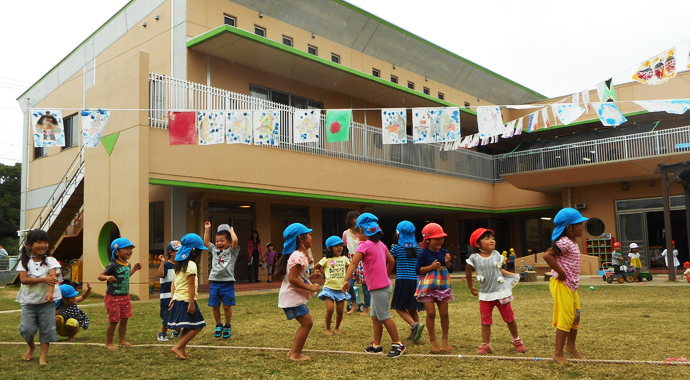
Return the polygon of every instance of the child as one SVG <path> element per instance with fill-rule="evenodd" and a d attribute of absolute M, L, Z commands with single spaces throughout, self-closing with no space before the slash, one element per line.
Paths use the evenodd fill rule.
<path fill-rule="evenodd" d="M 133 267 L 128 261 L 132 255 L 132 251 L 135 247 L 127 238 L 116 238 L 111 244 L 111 261 L 98 277 L 98 281 L 107 281 L 106 295 L 104 301 L 108 315 L 109 324 L 107 328 L 106 343 L 106 348 L 115 349 L 119 347 L 113 343 L 115 329 L 118 328 L 118 344 L 121 346 L 132 346 L 125 339 L 128 319 L 132 317 L 131 307 L 131 303 L 129 295 L 129 280 L 132 275 L 142 268 L 140 263 L 136 263 Z"/>
<path fill-rule="evenodd" d="M 426 322 L 431 345 L 434 352 L 444 351 L 449 352 L 451 348 L 448 338 L 449 327 L 448 302 L 455 299 L 453 293 L 449 274 L 455 270 L 451 261 L 451 257 L 447 250 L 443 249 L 445 233 L 440 225 L 433 223 L 429 223 L 422 230 L 422 237 L 428 246 L 418 255 L 415 271 L 418 276 L 418 283 L 415 296 L 419 302 L 423 303 L 426 310 Z M 435 333 L 435 322 L 436 312 L 434 303 L 438 308 L 442 330 L 442 349 L 439 345 Z"/>
<path fill-rule="evenodd" d="M 331 322 L 334 310 L 334 302 L 336 309 L 336 314 L 335 333 L 340 334 L 339 326 L 342 320 L 345 300 L 350 299 L 350 294 L 341 292 L 345 279 L 345 273 L 350 262 L 348 258 L 341 256 L 343 249 L 343 243 L 342 239 L 336 236 L 331 236 L 326 241 L 327 251 L 325 257 L 320 260 L 315 266 L 315 272 L 323 272 L 326 279 L 323 290 L 318 296 L 319 299 L 326 301 L 327 310 L 325 318 L 326 328 L 326 335 L 333 335 L 331 328 Z"/>
<path fill-rule="evenodd" d="M 167 328 L 174 329 L 182 329 L 180 340 L 171 350 L 177 358 L 183 360 L 187 360 L 186 346 L 201 330 L 206 324 L 196 301 L 198 294 L 197 262 L 202 250 L 208 250 L 200 236 L 192 233 L 183 236 L 180 242 L 181 246 L 175 257 L 174 277 L 172 291 L 172 299 L 170 303 L 170 317 Z"/>
<path fill-rule="evenodd" d="M 578 291 L 581 263 L 580 251 L 575 239 L 582 236 L 584 228 L 583 224 L 588 218 L 583 217 L 580 212 L 572 208 L 564 208 L 558 212 L 554 220 L 555 227 L 552 234 L 553 245 L 545 252 L 543 258 L 552 269 L 552 276 L 549 286 L 554 301 L 553 326 L 557 328 L 556 333 L 556 347 L 552 358 L 561 365 L 567 362 L 563 352 L 564 348 L 577 359 L 581 359 L 585 357 L 576 350 L 576 340 L 581 314 Z"/>
<path fill-rule="evenodd" d="M 374 336 L 371 345 L 364 350 L 370 353 L 382 353 L 381 340 L 384 326 L 393 342 L 387 357 L 398 357 L 405 352 L 405 344 L 400 340 L 395 322 L 391 319 L 388 303 L 392 293 L 392 286 L 389 277 L 395 262 L 385 245 L 380 241 L 383 234 L 378 222 L 378 218 L 370 213 L 363 213 L 357 219 L 355 228 L 360 242 L 357 247 L 352 264 L 348 268 L 345 278 L 350 278 L 361 260 L 372 300 L 370 315 L 373 323 Z M 342 290 L 346 293 L 349 289 L 349 283 L 344 283 Z"/>
<path fill-rule="evenodd" d="M 160 280 L 160 310 L 159 314 L 162 320 L 162 329 L 158 336 L 158 341 L 164 342 L 168 341 L 167 332 L 167 326 L 170 315 L 171 287 L 174 275 L 174 258 L 181 245 L 180 241 L 171 241 L 166 248 L 167 261 L 163 255 L 159 256 L 160 263 L 157 274 Z M 171 335 L 172 338 L 179 338 L 181 330 L 177 329 Z"/>
<path fill-rule="evenodd" d="M 235 283 L 234 270 L 239 251 L 238 240 L 233 228 L 226 224 L 218 226 L 215 238 L 215 245 L 210 243 L 209 238 L 211 223 L 206 221 L 204 225 L 205 229 L 204 234 L 204 245 L 209 248 L 212 255 L 212 268 L 209 277 L 210 286 L 208 306 L 212 307 L 214 319 L 216 324 L 214 337 L 227 339 L 231 337 L 231 328 L 232 306 L 236 305 L 234 287 Z M 220 308 L 222 300 L 225 317 L 225 325 L 221 324 Z"/>
<path fill-rule="evenodd" d="M 49 236 L 44 230 L 32 230 L 27 233 L 24 245 L 21 250 L 21 257 L 16 269 L 19 274 L 21 287 L 16 297 L 16 302 L 20 302 L 22 311 L 19 331 L 29 347 L 26 353 L 21 357 L 28 362 L 32 357 L 36 347 L 34 341 L 36 332 L 40 331 L 39 339 L 41 348 L 39 364 L 47 364 L 47 356 L 50 343 L 58 340 L 56 331 L 55 318 L 55 305 L 53 301 L 62 299 L 61 292 L 57 286 L 56 270 L 60 265 L 57 260 L 52 257 L 48 256 Z"/>
<path fill-rule="evenodd" d="M 619 275 L 621 274 L 620 264 L 624 263 L 624 260 L 621 253 L 621 243 L 617 242 L 616 241 L 613 245 L 613 249 L 612 254 L 611 263 L 614 269 L 614 274 Z"/>
<path fill-rule="evenodd" d="M 479 296 L 483 343 L 476 354 L 483 355 L 491 352 L 490 340 L 493 308 L 497 307 L 512 336 L 512 342 L 516 350 L 522 354 L 527 350 L 519 337 L 517 325 L 510 302 L 513 298 L 511 288 L 520 281 L 518 276 L 501 268 L 503 263 L 503 256 L 495 248 L 494 230 L 479 228 L 473 232 L 470 238 L 470 245 L 474 247 L 473 254 L 467 259 L 466 278 L 471 293 L 475 296 Z M 472 272 L 476 269 L 481 286 L 481 292 L 477 291 L 473 286 Z"/>
<path fill-rule="evenodd" d="M 90 321 L 86 314 L 79 308 L 77 304 L 85 300 L 91 292 L 91 283 L 87 282 L 87 289 L 80 297 L 78 292 L 71 285 L 60 285 L 62 299 L 56 302 L 56 329 L 58 335 L 68 337 L 68 341 L 76 341 L 75 335 L 79 332 L 80 328 L 89 329 Z"/>
<path fill-rule="evenodd" d="M 418 302 L 414 295 L 417 287 L 417 277 L 415 270 L 417 260 L 420 250 L 415 239 L 415 225 L 408 221 L 402 221 L 397 225 L 398 243 L 391 248 L 391 255 L 395 259 L 396 267 L 396 277 L 391 306 L 410 327 L 411 332 L 407 339 L 415 343 L 419 343 L 424 328 L 424 324 L 419 322 L 419 317 L 418 312 L 424 309 L 424 305 Z"/>
<path fill-rule="evenodd" d="M 673 262 L 674 268 L 680 267 L 680 263 L 677 257 L 678 255 L 678 251 L 675 247 L 675 241 L 672 241 Z M 665 260 L 665 264 L 668 269 L 668 250 L 666 249 L 665 248 L 661 255 Z"/>
<path fill-rule="evenodd" d="M 360 315 L 368 315 L 369 311 L 371 296 L 366 283 L 363 273 L 363 264 L 360 262 L 353 274 L 348 280 L 350 291 L 349 289 L 350 298 L 348 302 L 348 315 L 353 314 L 357 308 L 356 302 L 357 296 L 357 291 L 354 285 L 360 283 L 363 296 L 364 309 Z M 348 248 L 348 258 L 352 263 L 359 241 L 358 236 L 355 230 L 356 222 L 360 214 L 359 212 L 352 210 L 347 213 L 345 223 L 348 229 L 343 232 L 343 244 Z"/>
<path fill-rule="evenodd" d="M 630 263 L 631 269 L 633 271 L 635 279 L 634 282 L 638 282 L 638 270 L 642 268 L 640 257 L 642 255 L 638 251 L 638 245 L 634 242 L 629 245 L 630 251 L 628 255 Z M 663 255 L 667 251 L 664 251 Z"/>
<path fill-rule="evenodd" d="M 272 282 L 271 278 L 273 274 L 273 268 L 275 261 L 277 253 L 274 249 L 272 243 L 267 243 L 266 248 L 267 246 L 267 251 L 264 257 L 264 263 L 267 270 L 267 281 L 268 283 Z"/>
<path fill-rule="evenodd" d="M 307 250 L 311 247 L 312 239 L 310 232 L 313 230 L 299 223 L 293 223 L 284 230 L 283 235 L 285 240 L 282 254 L 276 265 L 274 280 L 282 282 L 280 290 L 278 307 L 282 308 L 288 320 L 297 319 L 300 325 L 287 356 L 292 360 L 310 360 L 309 356 L 302 354 L 302 350 L 312 327 L 313 322 L 306 305 L 308 300 L 321 288 L 318 284 L 312 284 L 306 276 L 306 271 L 309 265 Z"/>

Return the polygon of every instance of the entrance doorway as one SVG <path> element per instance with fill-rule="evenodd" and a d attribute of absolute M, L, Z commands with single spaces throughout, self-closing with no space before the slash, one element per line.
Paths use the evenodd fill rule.
<path fill-rule="evenodd" d="M 235 279 L 238 281 L 247 280 L 248 273 L 247 269 L 248 263 L 248 256 L 246 252 L 246 244 L 255 229 L 254 208 L 253 204 L 231 202 L 219 201 L 209 201 L 209 214 L 211 225 L 211 234 L 210 238 L 213 243 L 218 226 L 222 224 L 228 224 L 232 226 L 238 238 L 238 243 L 240 250 L 235 267 Z M 210 273 L 211 266 L 210 256 L 207 262 L 208 273 Z"/>

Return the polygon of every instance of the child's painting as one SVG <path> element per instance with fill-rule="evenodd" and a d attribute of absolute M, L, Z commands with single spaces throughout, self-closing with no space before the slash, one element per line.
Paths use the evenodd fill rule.
<path fill-rule="evenodd" d="M 89 109 L 81 110 L 82 133 L 85 147 L 92 148 L 97 147 L 99 141 L 109 119 L 110 114 L 110 110 L 95 109 L 93 110 Z"/>
<path fill-rule="evenodd" d="M 605 126 L 617 126 L 627 121 L 625 117 L 620 111 L 615 104 L 609 102 L 607 103 L 593 103 L 593 106 L 599 117 L 601 122 Z"/>
<path fill-rule="evenodd" d="M 328 110 L 326 114 L 326 131 L 327 143 L 338 142 L 345 142 L 349 141 L 349 134 L 352 115 L 352 110 Z"/>
<path fill-rule="evenodd" d="M 407 138 L 406 127 L 407 125 L 407 111 L 404 109 L 382 109 L 382 124 L 383 144 L 407 144 Z"/>
<path fill-rule="evenodd" d="M 436 141 L 435 128 L 435 119 L 432 113 L 433 108 L 412 108 L 413 124 L 413 143 L 430 143 Z"/>
<path fill-rule="evenodd" d="M 280 143 L 280 112 L 277 110 L 265 110 L 261 111 L 254 111 L 253 115 L 254 141 L 254 145 L 261 145 L 278 146 Z"/>
<path fill-rule="evenodd" d="M 503 124 L 501 112 L 499 107 L 477 107 L 477 114 L 478 130 L 482 138 L 499 135 L 505 132 L 505 128 Z"/>
<path fill-rule="evenodd" d="M 227 144 L 235 144 L 239 143 L 246 144 L 251 144 L 253 131 L 252 125 L 253 121 L 253 116 L 251 111 L 230 111 L 226 113 L 226 119 L 225 123 L 226 131 L 226 140 Z"/>
<path fill-rule="evenodd" d="M 61 110 L 32 110 L 32 119 L 34 139 L 34 147 L 64 147 L 65 145 L 64 125 L 63 122 Z"/>
<path fill-rule="evenodd" d="M 293 142 L 298 143 L 319 142 L 319 129 L 321 117 L 321 111 L 317 109 L 312 109 L 310 110 L 297 110 L 294 112 L 293 129 Z"/>
<path fill-rule="evenodd" d="M 563 104 L 556 104 L 555 107 L 556 111 L 555 113 L 557 117 L 563 125 L 567 125 L 572 123 L 578 119 L 585 111 L 585 109 L 576 104 L 570 103 Z"/>
<path fill-rule="evenodd" d="M 448 108 L 440 108 L 432 109 L 431 112 L 435 119 L 436 133 L 436 141 L 440 142 L 457 141 L 461 136 L 460 122 L 459 115 L 459 108 L 446 107 Z"/>
<path fill-rule="evenodd" d="M 225 111 L 217 111 L 209 110 L 207 111 L 197 111 L 198 135 L 198 141 L 199 145 L 223 144 L 225 142 L 224 138 L 225 134 Z"/>

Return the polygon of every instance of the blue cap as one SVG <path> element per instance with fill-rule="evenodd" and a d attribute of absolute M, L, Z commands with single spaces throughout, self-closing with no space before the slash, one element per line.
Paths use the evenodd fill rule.
<path fill-rule="evenodd" d="M 63 298 L 75 297 L 79 294 L 71 285 L 63 284 L 64 285 L 60 285 L 60 290 Z"/>
<path fill-rule="evenodd" d="M 181 246 L 179 250 L 178 250 L 174 260 L 177 261 L 182 261 L 188 259 L 190 252 L 194 249 L 207 250 L 207 248 L 204 244 L 202 238 L 198 235 L 193 233 L 189 233 L 182 237 L 181 242 L 180 240 Z"/>
<path fill-rule="evenodd" d="M 112 241 L 111 246 L 111 261 L 115 260 L 114 252 L 118 250 L 119 249 L 130 247 L 135 248 L 135 246 L 126 238 L 122 238 L 122 237 L 116 239 Z"/>
<path fill-rule="evenodd" d="M 363 231 L 366 236 L 372 236 L 378 232 L 382 231 L 380 227 L 377 222 L 378 222 L 378 218 L 374 215 L 370 213 L 362 213 L 357 219 L 356 227 L 362 227 Z"/>
<path fill-rule="evenodd" d="M 181 246 L 181 243 L 178 241 L 172 241 L 167 245 L 166 249 L 166 253 L 168 253 L 172 251 L 178 251 Z"/>
<path fill-rule="evenodd" d="M 588 218 L 583 217 L 580 212 L 573 208 L 564 208 L 558 212 L 554 219 L 555 228 L 552 233 L 552 241 L 557 240 L 563 233 L 563 232 L 568 225 L 577 224 L 588 220 Z"/>
<path fill-rule="evenodd" d="M 283 233 L 283 238 L 285 239 L 282 254 L 285 255 L 293 253 L 296 249 L 297 241 L 298 236 L 302 234 L 311 232 L 312 230 L 300 223 L 293 223 L 286 228 Z"/>
<path fill-rule="evenodd" d="M 396 230 L 398 233 L 398 243 L 401 247 L 408 248 L 413 248 L 417 247 L 417 243 L 415 239 L 415 228 L 414 224 L 408 221 L 402 221 L 397 225 Z"/>
<path fill-rule="evenodd" d="M 332 236 L 328 238 L 325 243 L 327 248 L 340 244 L 343 244 L 343 242 L 341 238 L 337 236 Z"/>

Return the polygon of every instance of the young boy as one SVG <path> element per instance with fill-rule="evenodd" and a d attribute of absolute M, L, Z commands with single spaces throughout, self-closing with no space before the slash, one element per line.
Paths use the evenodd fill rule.
<path fill-rule="evenodd" d="M 235 298 L 234 285 L 235 281 L 234 274 L 234 270 L 239 251 L 238 240 L 233 228 L 226 224 L 223 224 L 218 227 L 215 239 L 215 245 L 210 243 L 210 236 L 211 223 L 207 221 L 204 225 L 205 229 L 204 234 L 204 245 L 210 249 L 212 268 L 209 275 L 210 289 L 208 306 L 212 307 L 216 326 L 214 337 L 227 339 L 231 337 L 231 326 L 232 308 L 235 304 Z M 222 300 L 225 317 L 225 325 L 221 324 L 220 307 Z"/>
<path fill-rule="evenodd" d="M 622 257 L 621 250 L 621 243 L 617 242 L 613 244 L 612 259 L 611 258 L 613 269 L 614 267 L 614 273 L 617 275 L 621 274 L 621 270 L 620 267 L 623 262 L 624 264 L 624 258 Z"/>
<path fill-rule="evenodd" d="M 170 315 L 171 287 L 174 275 L 174 258 L 181 245 L 180 241 L 171 241 L 166 248 L 167 262 L 164 255 L 160 255 L 159 258 L 160 263 L 157 274 L 160 280 L 160 311 L 159 313 L 162 320 L 162 329 L 158 336 L 158 341 L 164 342 L 168 341 L 167 332 L 167 325 Z M 180 329 L 174 331 L 171 335 L 172 338 L 178 338 L 180 335 Z"/>
<path fill-rule="evenodd" d="M 132 267 L 128 260 L 131 258 L 133 250 L 135 247 L 127 238 L 116 238 L 111 244 L 111 262 L 98 277 L 98 281 L 107 281 L 107 286 L 106 295 L 104 301 L 108 315 L 109 324 L 107 328 L 106 343 L 106 347 L 110 349 L 116 349 L 120 346 L 132 346 L 125 339 L 128 319 L 132 317 L 130 297 L 129 296 L 129 280 L 132 275 L 142 268 L 141 264 L 137 263 Z M 113 343 L 114 334 L 116 327 L 118 330 L 118 345 Z"/>
<path fill-rule="evenodd" d="M 273 267 L 277 253 L 274 249 L 271 243 L 267 243 L 267 251 L 264 256 L 264 263 L 266 264 L 267 274 L 267 281 L 268 283 L 272 282 L 271 280 L 273 273 Z"/>
<path fill-rule="evenodd" d="M 91 282 L 86 282 L 87 289 L 80 297 L 78 292 L 70 285 L 64 284 L 59 286 L 62 296 L 61 300 L 56 301 L 56 327 L 58 335 L 68 337 L 68 341 L 76 341 L 75 335 L 79 332 L 80 328 L 88 329 L 90 321 L 86 314 L 78 307 L 77 303 L 81 302 L 87 298 L 91 290 Z"/>

